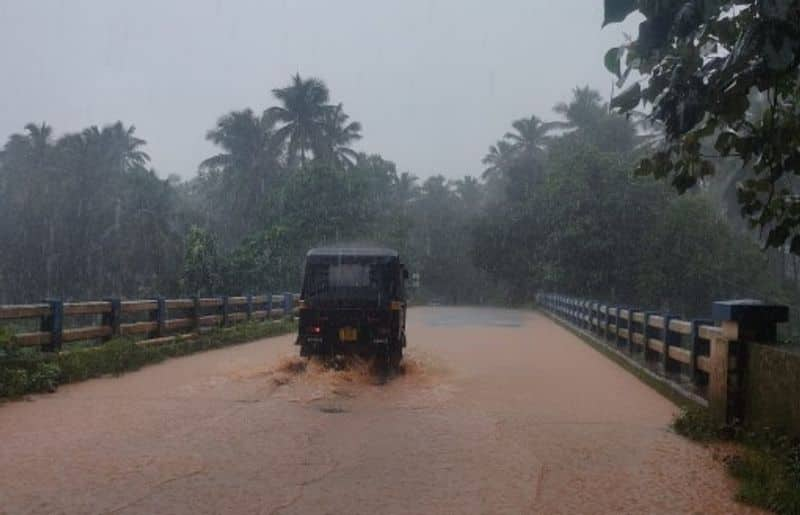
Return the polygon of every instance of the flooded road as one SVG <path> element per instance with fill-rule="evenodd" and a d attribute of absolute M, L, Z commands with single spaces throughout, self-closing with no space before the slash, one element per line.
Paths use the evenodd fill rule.
<path fill-rule="evenodd" d="M 359 513 L 746 513 L 748 509 L 732 501 L 735 486 L 711 450 L 689 442 L 667 429 L 676 407 L 541 314 L 520 311 L 441 307 L 410 310 L 406 372 L 381 385 L 362 365 L 335 372 L 312 362 L 305 370 L 288 335 L 169 361 L 126 375 L 62 387 L 57 393 L 0 406 L 0 513 L 186 513 L 338 514 Z"/>

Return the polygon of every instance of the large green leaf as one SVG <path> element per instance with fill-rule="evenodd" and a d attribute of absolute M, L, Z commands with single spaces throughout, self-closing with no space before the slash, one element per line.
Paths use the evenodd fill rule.
<path fill-rule="evenodd" d="M 641 97 L 641 87 L 639 83 L 636 83 L 631 86 L 612 99 L 610 103 L 611 108 L 619 109 L 622 112 L 627 112 L 633 109 L 640 103 Z"/>
<path fill-rule="evenodd" d="M 608 50 L 605 55 L 604 60 L 605 67 L 618 78 L 621 78 L 620 59 L 622 52 L 622 47 L 615 47 Z"/>
<path fill-rule="evenodd" d="M 603 26 L 613 23 L 621 22 L 632 12 L 636 9 L 636 0 L 604 0 L 604 19 Z"/>

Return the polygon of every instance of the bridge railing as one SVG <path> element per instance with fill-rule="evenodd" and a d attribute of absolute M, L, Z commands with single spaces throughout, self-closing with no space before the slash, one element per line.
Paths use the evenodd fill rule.
<path fill-rule="evenodd" d="M 537 302 L 540 307 L 610 350 L 640 370 L 686 398 L 708 407 L 716 419 L 728 421 L 742 417 L 744 391 L 743 372 L 746 366 L 747 342 L 775 341 L 776 324 L 788 320 L 788 307 L 767 305 L 756 300 L 714 302 L 712 319 L 685 320 L 671 314 L 602 303 L 563 295 L 542 293 L 537 295 Z"/>
<path fill-rule="evenodd" d="M 298 311 L 299 294 L 290 293 L 258 295 L 181 298 L 159 298 L 132 300 L 113 298 L 100 301 L 66 302 L 56 299 L 34 304 L 16 305 L 0 305 L 0 324 L 11 324 L 21 326 L 26 329 L 11 336 L 10 345 L 17 347 L 37 347 L 45 352 L 60 352 L 65 343 L 96 340 L 105 341 L 118 337 L 137 337 L 140 344 L 160 344 L 193 337 L 203 330 L 214 327 L 223 327 L 245 321 L 275 320 L 291 316 Z"/>

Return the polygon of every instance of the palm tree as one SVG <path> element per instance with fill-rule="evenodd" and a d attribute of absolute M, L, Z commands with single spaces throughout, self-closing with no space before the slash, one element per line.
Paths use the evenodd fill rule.
<path fill-rule="evenodd" d="M 55 247 L 56 225 L 58 218 L 55 212 L 57 194 L 63 187 L 54 176 L 54 151 L 51 139 L 53 129 L 43 122 L 40 126 L 29 122 L 25 127 L 25 133 L 11 135 L 0 156 L 3 165 L 0 180 L 0 191 L 6 189 L 14 194 L 3 196 L 4 208 L 8 211 L 2 215 L 14 230 L 7 234 L 5 245 L 17 251 L 22 269 L 43 271 L 44 282 L 36 288 L 48 294 L 52 292 L 53 262 L 52 257 Z"/>
<path fill-rule="evenodd" d="M 220 118 L 215 128 L 207 132 L 206 138 L 223 149 L 223 152 L 204 160 L 199 166 L 203 169 L 217 169 L 243 184 L 245 188 L 254 188 L 261 193 L 265 193 L 269 176 L 276 172 L 282 147 L 275 139 L 274 119 L 266 113 L 258 118 L 250 108 L 242 111 L 234 111 Z"/>
<path fill-rule="evenodd" d="M 519 157 L 523 159 L 540 159 L 543 155 L 551 138 L 548 134 L 553 130 L 564 125 L 559 122 L 544 122 L 536 116 L 533 115 L 528 118 L 524 118 L 516 120 L 511 124 L 516 132 L 507 132 L 504 137 L 507 141 L 511 142 L 512 147 Z"/>
<path fill-rule="evenodd" d="M 325 151 L 332 161 L 345 170 L 353 167 L 358 159 L 359 154 L 347 145 L 353 142 L 361 139 L 361 133 L 362 127 L 360 123 L 354 121 L 348 123 L 349 117 L 343 110 L 342 103 L 325 110 L 324 115 L 324 119 Z"/>
<path fill-rule="evenodd" d="M 145 170 L 150 160 L 149 155 L 140 149 L 146 145 L 146 141 L 140 138 L 134 136 L 136 128 L 133 124 L 126 129 L 120 120 L 114 124 L 103 128 L 101 133 L 101 137 L 104 141 L 104 146 L 109 153 L 109 157 L 114 167 L 121 172 L 141 171 Z"/>
<path fill-rule="evenodd" d="M 516 154 L 515 150 L 512 144 L 504 140 L 499 140 L 496 145 L 490 146 L 487 155 L 483 158 L 482 163 L 487 166 L 482 175 L 483 179 L 490 179 L 502 177 L 507 169 L 513 164 Z"/>
<path fill-rule="evenodd" d="M 44 123 L 40 125 L 30 123 L 25 125 L 25 134 L 12 134 L 5 145 L 0 151 L 0 160 L 6 161 L 10 169 L 14 169 L 15 165 L 34 169 L 33 172 L 44 172 L 43 168 L 52 149 L 52 127 Z M 30 173 L 29 169 L 26 173 Z"/>
<path fill-rule="evenodd" d="M 559 103 L 554 108 L 554 112 L 565 117 L 566 122 L 565 126 L 573 129 L 575 133 L 601 150 L 620 154 L 633 150 L 637 145 L 651 137 L 642 138 L 637 135 L 635 124 L 625 117 L 610 112 L 608 104 L 602 102 L 602 98 L 599 93 L 588 87 L 573 89 L 573 99 L 568 103 Z"/>
<path fill-rule="evenodd" d="M 270 183 L 276 180 L 281 171 L 280 162 L 283 146 L 276 137 L 275 119 L 265 111 L 259 118 L 249 108 L 242 111 L 234 111 L 219 119 L 215 128 L 207 132 L 207 139 L 222 148 L 222 152 L 203 161 L 200 165 L 201 170 L 212 174 L 218 174 L 220 189 L 212 194 L 215 201 L 223 206 L 235 220 L 239 220 L 244 232 L 257 224 L 258 211 L 262 205 Z"/>
<path fill-rule="evenodd" d="M 282 143 L 288 140 L 287 159 L 288 166 L 293 166 L 299 156 L 302 165 L 306 162 L 308 154 L 322 149 L 325 138 L 325 124 L 326 112 L 330 109 L 328 105 L 329 97 L 329 90 L 322 80 L 314 78 L 302 79 L 298 73 L 292 77 L 292 82 L 288 87 L 273 89 L 273 93 L 282 105 L 269 108 L 266 112 L 269 117 L 284 124 L 275 134 L 275 138 Z"/>
<path fill-rule="evenodd" d="M 607 115 L 607 109 L 602 103 L 602 98 L 598 92 L 586 86 L 582 88 L 578 87 L 573 89 L 573 99 L 568 103 L 562 102 L 557 104 L 553 109 L 555 113 L 562 115 L 567 121 L 569 127 L 586 129 L 596 127 Z"/>

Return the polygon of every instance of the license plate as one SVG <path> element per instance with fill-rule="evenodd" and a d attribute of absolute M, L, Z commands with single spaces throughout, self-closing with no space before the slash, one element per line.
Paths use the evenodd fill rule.
<path fill-rule="evenodd" d="M 341 328 L 339 331 L 339 340 L 346 342 L 352 342 L 357 340 L 357 331 L 355 328 L 351 328 L 347 327 L 348 328 Z"/>

